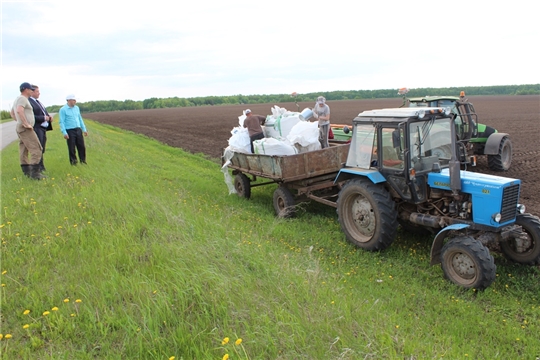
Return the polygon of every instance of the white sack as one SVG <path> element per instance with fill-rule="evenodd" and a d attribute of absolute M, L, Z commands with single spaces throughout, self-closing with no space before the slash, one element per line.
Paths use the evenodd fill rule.
<path fill-rule="evenodd" d="M 303 147 L 308 147 L 314 144 L 320 144 L 319 139 L 319 131 L 317 122 L 309 122 L 301 121 L 294 125 L 287 136 L 287 138 L 291 144 L 298 144 Z"/>
<path fill-rule="evenodd" d="M 250 139 L 249 134 L 247 128 L 239 127 L 235 127 L 231 132 L 232 135 L 228 142 L 230 147 L 235 151 L 245 153 L 251 153 Z"/>
<path fill-rule="evenodd" d="M 297 149 L 287 141 L 283 141 L 273 138 L 265 138 L 260 140 L 256 140 L 253 142 L 255 154 L 276 155 L 293 155 L 297 154 Z"/>

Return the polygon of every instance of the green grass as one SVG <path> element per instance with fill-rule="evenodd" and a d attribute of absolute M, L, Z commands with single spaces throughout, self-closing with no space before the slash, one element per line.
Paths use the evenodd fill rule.
<path fill-rule="evenodd" d="M 58 131 L 50 132 L 45 161 L 49 178 L 38 182 L 22 176 L 15 143 L 1 152 L 1 329 L 0 351 L 3 359 L 68 359 L 220 359 L 227 353 L 231 359 L 464 359 L 534 359 L 540 356 L 540 273 L 538 268 L 511 265 L 497 256 L 497 281 L 484 292 L 464 290 L 443 279 L 440 267 L 429 267 L 430 239 L 416 239 L 401 233 L 387 252 L 373 253 L 358 250 L 344 240 L 334 209 L 317 204 L 303 205 L 297 218 L 285 221 L 275 218 L 272 206 L 273 186 L 255 187 L 250 201 L 229 194 L 218 162 L 160 144 L 154 140 L 87 120 L 90 135 L 87 139 L 88 166 L 69 166 L 66 144 Z"/>

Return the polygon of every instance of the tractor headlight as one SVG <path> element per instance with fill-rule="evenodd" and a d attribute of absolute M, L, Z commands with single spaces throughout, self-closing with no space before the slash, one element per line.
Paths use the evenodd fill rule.
<path fill-rule="evenodd" d="M 526 209 L 525 207 L 526 206 L 522 204 L 518 204 L 517 207 L 517 212 L 520 214 L 524 214 Z"/>
<path fill-rule="evenodd" d="M 493 215 L 493 220 L 498 223 L 499 223 L 502 217 L 500 213 L 497 213 Z"/>

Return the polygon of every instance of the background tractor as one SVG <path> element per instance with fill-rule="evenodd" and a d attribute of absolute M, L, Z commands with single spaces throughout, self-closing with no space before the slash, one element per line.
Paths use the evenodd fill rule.
<path fill-rule="evenodd" d="M 456 118 L 456 134 L 458 141 L 458 155 L 462 164 L 475 166 L 475 156 L 480 155 L 486 155 L 489 168 L 495 171 L 506 171 L 510 168 L 512 159 L 512 144 L 509 133 L 500 133 L 495 129 L 489 126 L 478 123 L 476 112 L 472 103 L 465 97 L 465 93 L 462 91 L 459 97 L 455 96 L 430 96 L 406 98 L 405 96 L 403 106 L 414 107 L 450 107 L 452 112 Z M 405 95 L 406 89 L 400 89 L 399 95 Z"/>

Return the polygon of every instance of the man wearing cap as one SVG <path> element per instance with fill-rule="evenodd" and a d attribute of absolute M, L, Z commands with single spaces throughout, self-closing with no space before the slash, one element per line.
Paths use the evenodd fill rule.
<path fill-rule="evenodd" d="M 49 115 L 43 104 L 38 100 L 40 96 L 40 91 L 37 85 L 33 84 L 32 87 L 34 88 L 33 95 L 28 99 L 33 109 L 34 117 L 35 119 L 34 130 L 37 136 L 42 147 L 42 156 L 41 160 L 39 164 L 42 172 L 46 170 L 44 166 L 43 159 L 43 155 L 45 151 L 47 138 L 46 132 L 52 130 L 52 125 L 53 117 Z"/>
<path fill-rule="evenodd" d="M 16 99 L 12 108 L 11 113 L 12 117 L 17 120 L 16 131 L 19 138 L 19 146 L 20 162 L 23 173 L 27 176 L 34 179 L 42 179 L 46 177 L 41 174 L 39 162 L 42 156 L 42 147 L 36 134 L 33 128 L 35 121 L 33 109 L 29 101 L 30 96 L 32 96 L 34 89 L 30 83 L 25 82 L 20 85 L 20 91 L 21 95 Z"/>
<path fill-rule="evenodd" d="M 253 141 L 263 139 L 264 135 L 262 127 L 266 120 L 267 119 L 263 116 L 253 114 L 250 109 L 246 109 L 244 113 L 245 113 L 246 117 L 243 123 L 243 126 L 248 129 L 249 137 L 250 135 L 251 152 L 254 153 Z"/>
<path fill-rule="evenodd" d="M 59 125 L 62 133 L 67 142 L 70 162 L 72 166 L 77 164 L 77 157 L 76 150 L 78 153 L 80 164 L 86 164 L 86 155 L 85 144 L 83 135 L 87 136 L 88 134 L 82 117 L 79 108 L 76 104 L 76 100 L 75 95 L 68 95 L 66 98 L 67 104 L 62 107 L 59 112 Z"/>
<path fill-rule="evenodd" d="M 328 138 L 329 140 L 330 118 L 330 110 L 329 106 L 325 104 L 326 99 L 322 96 L 319 96 L 315 105 L 313 109 L 313 114 L 316 119 L 318 119 L 319 133 L 319 140 L 323 149 L 329 147 Z"/>

